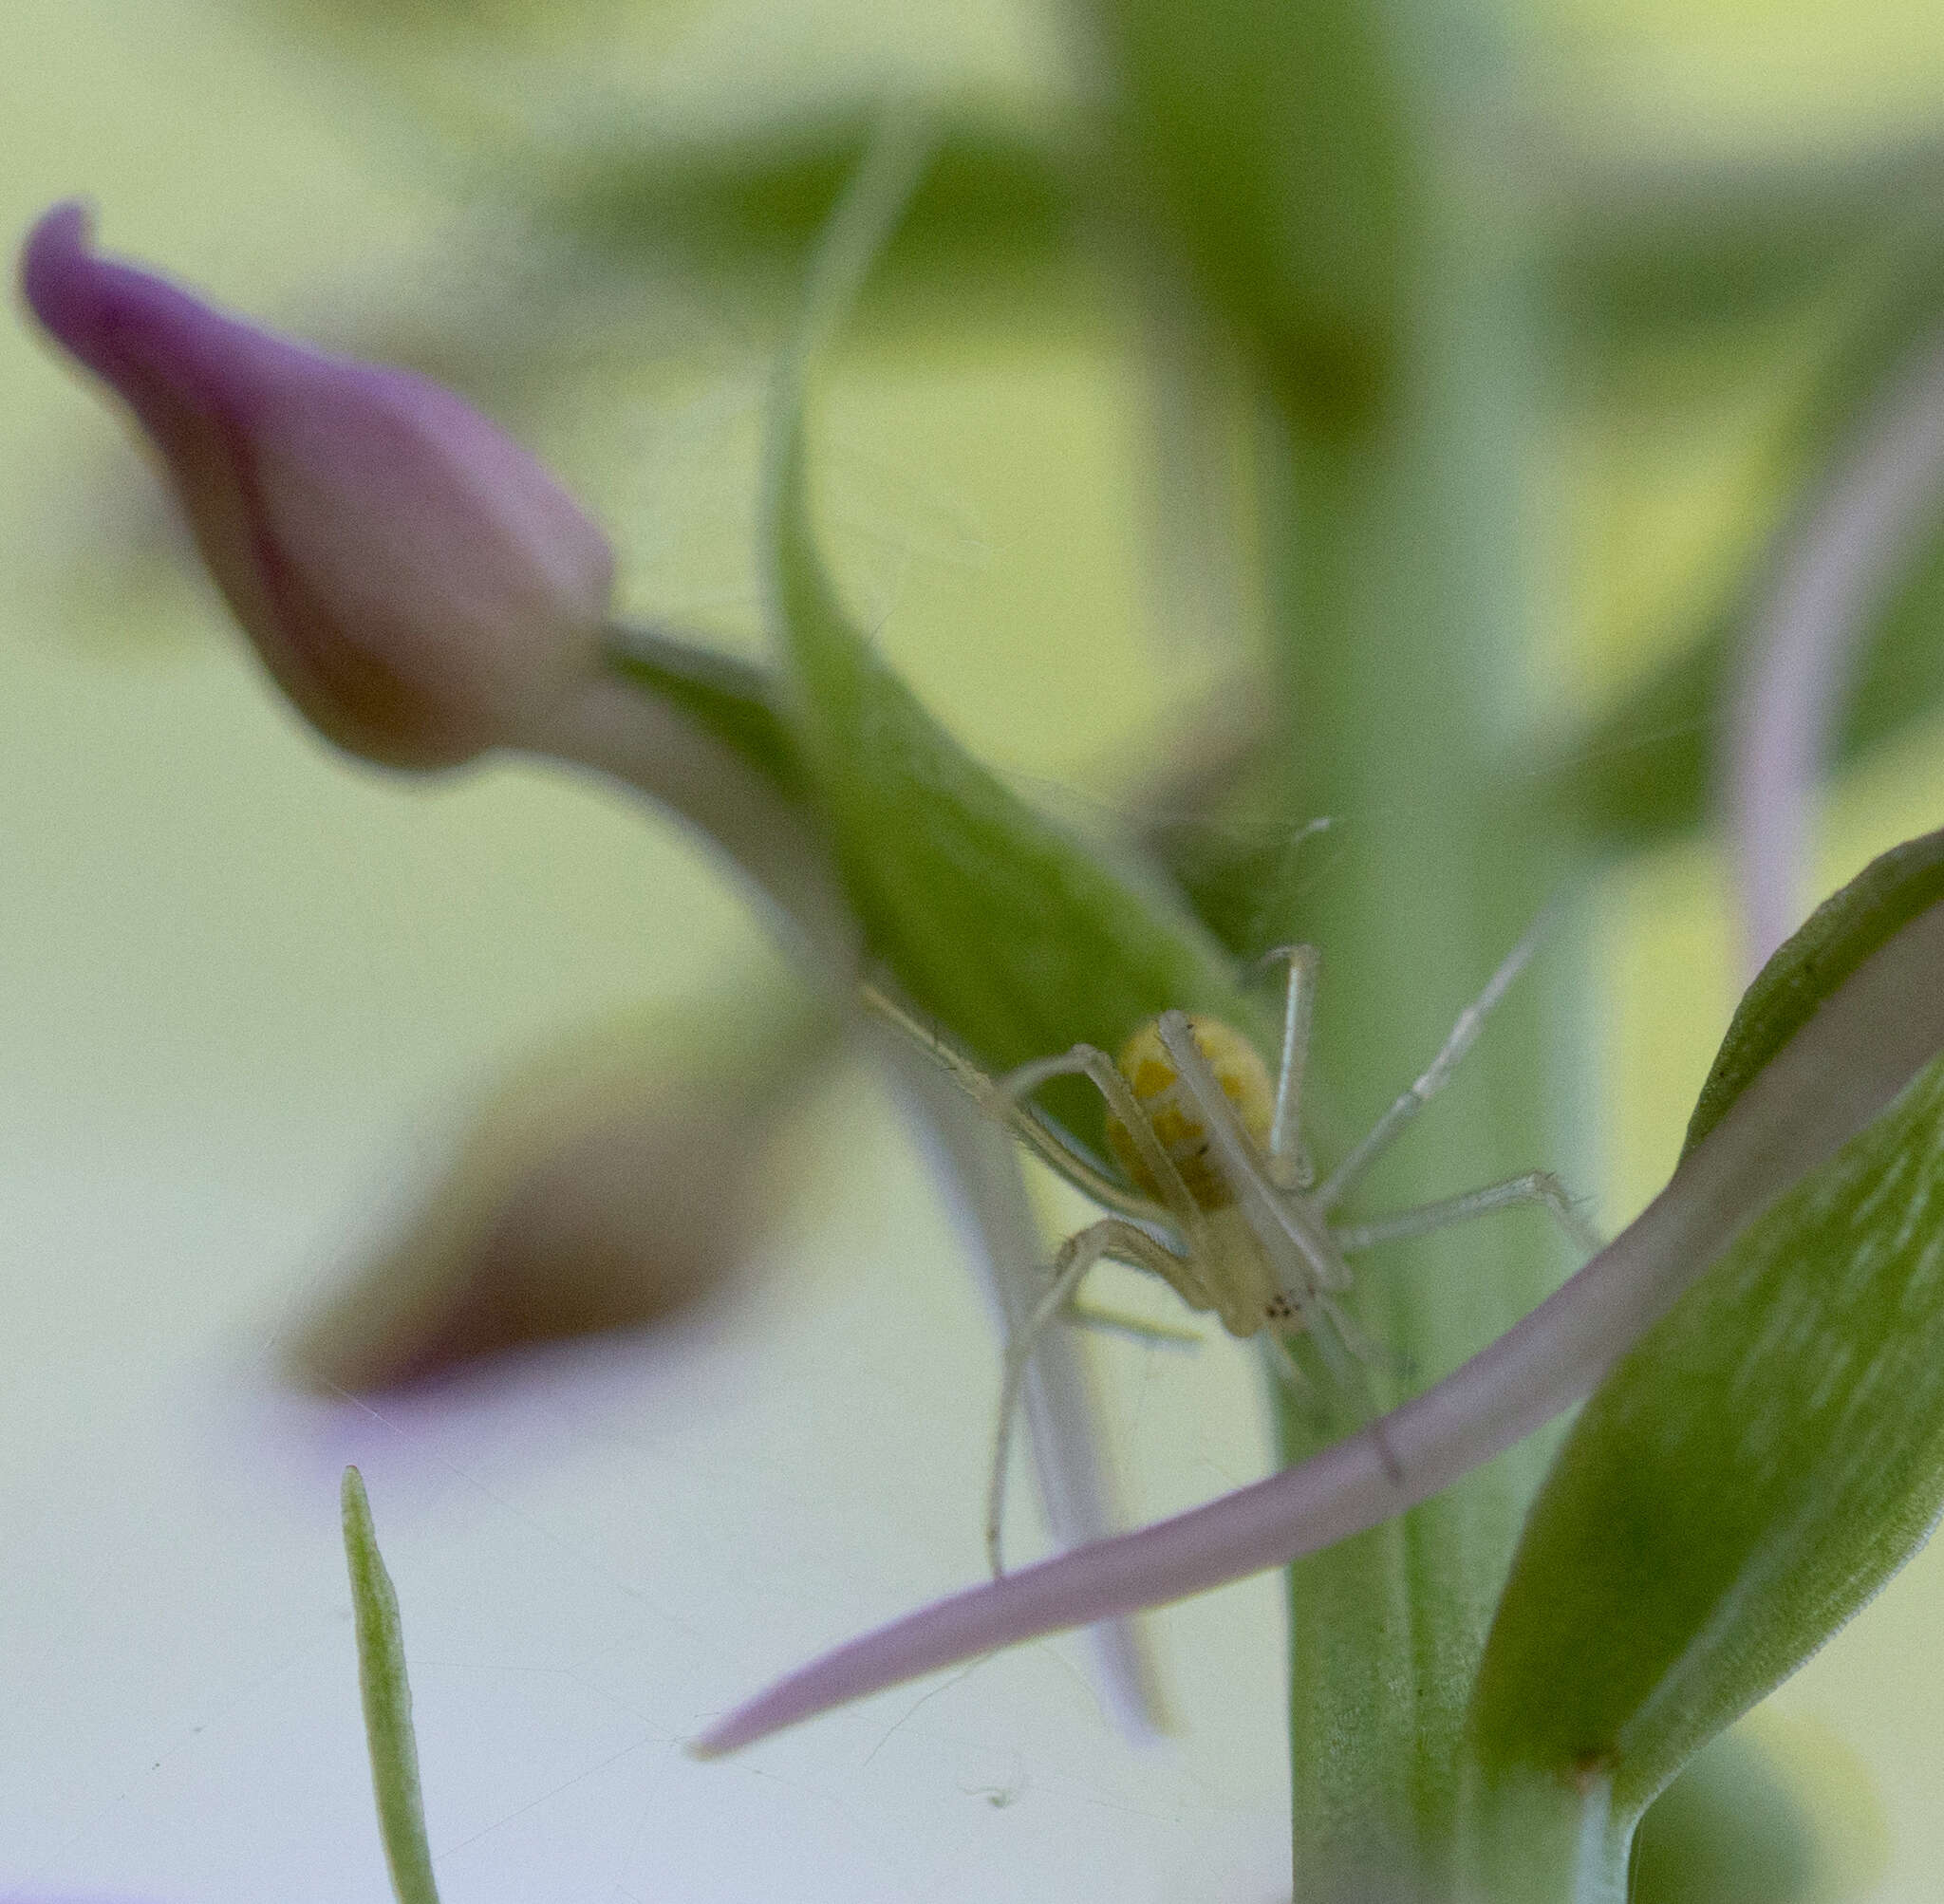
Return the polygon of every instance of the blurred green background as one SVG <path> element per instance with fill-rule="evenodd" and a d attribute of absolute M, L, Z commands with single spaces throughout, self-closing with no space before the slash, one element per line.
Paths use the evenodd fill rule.
<path fill-rule="evenodd" d="M 181 1898 L 378 1895 L 334 1536 L 334 1461 L 364 1462 L 414 1645 L 433 1832 L 452 1898 L 587 1895 L 796 1896 L 1275 1896 L 1286 1858 L 1274 1591 L 1236 1588 L 1158 1621 L 1184 1737 L 1144 1753 L 1099 1724 L 1069 1642 L 834 1720 L 745 1766 L 690 1768 L 673 1750 L 701 1717 L 799 1652 L 971 1576 L 995 1353 L 947 1228 L 886 1106 L 853 1077 L 805 1110 L 776 1174 L 788 1205 L 740 1297 L 644 1350 L 570 1353 L 511 1384 L 367 1414 L 277 1398 L 259 1372 L 298 1314 L 377 1236 L 493 1070 L 644 998 L 713 1002 L 778 970 L 761 922 L 691 843 L 616 794 L 517 765 L 422 786 L 345 764 L 297 727 L 194 575 L 117 421 L 18 323 L 0 331 L 0 718 L 11 800 L 0 835 L 0 1511 L 10 1533 L 0 1607 L 0 1895 L 97 1887 Z M 855 116 L 886 89 L 943 89 L 1026 142 L 1059 125 L 1072 76 L 1057 17 L 1026 5 L 695 5 L 13 0 L 0 28 L 1 229 L 76 191 L 97 202 L 102 239 L 270 322 L 448 374 L 538 446 L 614 535 L 626 604 L 755 653 L 762 640 L 749 546 L 760 392 L 789 282 L 675 241 L 664 255 L 604 244 L 601 212 L 649 157 Z M 849 353 L 824 427 L 832 519 L 882 644 L 974 749 L 1062 813 L 1112 815 L 1235 662 L 1246 591 L 1168 557 L 1175 498 L 1157 475 L 1185 450 L 1140 312 L 1088 271 L 974 260 L 977 308 L 890 311 Z M 1785 301 L 1758 333 L 1564 390 L 1548 443 L 1561 560 L 1537 667 L 1563 726 L 1636 681 L 1760 534 L 1784 413 L 1815 318 Z M 1944 21 L 1919 4 L 1585 4 L 1533 7 L 1532 149 L 1595 177 L 1816 161 L 1938 137 Z M 1683 845 L 1634 861 L 1598 894 L 1599 1213 L 1617 1225 L 1660 1185 L 1736 991 L 1719 852 Z M 1756 1720 L 1785 1764 L 1823 1794 L 1860 1871 L 1883 1852 L 1882 1898 L 1937 1899 L 1944 1559 L 1926 1554 Z M 1144 1513 L 1193 1501 L 1262 1465 L 1254 1391 L 1224 1344 L 1195 1357 L 1108 1351 L 1120 1460 Z M 1819 894 L 1944 807 L 1944 726 L 1926 719 L 1833 793 L 1822 833 Z"/>

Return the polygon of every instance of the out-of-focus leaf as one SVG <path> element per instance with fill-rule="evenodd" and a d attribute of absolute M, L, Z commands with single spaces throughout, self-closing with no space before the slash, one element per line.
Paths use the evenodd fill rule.
<path fill-rule="evenodd" d="M 343 1533 L 350 1577 L 367 1740 L 382 1838 L 398 1904 L 439 1904 L 425 1832 L 417 1752 L 397 1596 L 377 1543 L 366 1491 L 357 1467 L 346 1469 L 342 1492 Z"/>
<path fill-rule="evenodd" d="M 797 683 L 799 732 L 844 877 L 870 947 L 912 999 L 992 1066 L 1010 1067 L 1087 1041 L 1113 1051 L 1141 1021 L 1171 1007 L 1208 1012 L 1243 1026 L 1257 1022 L 1223 950 L 1156 881 L 1109 866 L 1024 802 L 963 751 L 877 655 L 847 616 L 813 544 L 806 488 L 801 382 L 818 344 L 839 327 L 922 159 L 910 131 L 894 127 L 873 150 L 832 222 L 813 280 L 804 342 L 780 375 L 773 429 L 765 547 L 776 614 Z M 1054 1088 L 1046 1100 L 1086 1140 L 1098 1143 L 1101 1116 L 1092 1088 Z"/>
<path fill-rule="evenodd" d="M 1690 1755 L 1823 1642 L 1916 1550 L 1944 1500 L 1944 1058 L 1936 1058 L 1831 1159 L 1776 1200 L 1617 1366 L 1577 1421 L 1530 1515 L 1486 1650 L 1472 1706 L 1473 1745 L 1489 1782 L 1550 1781 L 1577 1790 L 1603 1781 L 1622 1822 L 1648 1801 Z M 1934 943 L 1935 841 L 1872 868 L 1780 954 L 1731 1041 L 1717 1080 L 1713 1119 L 1766 1064 L 1779 1028 L 1801 1024 L 1876 951 L 1891 950 L 1900 914 L 1906 949 Z M 1900 983 L 1935 987 L 1936 972 L 1912 949 L 1918 970 Z M 1850 1080 L 1832 1072 L 1814 1085 L 1841 1100 Z M 1913 915 L 1916 894 L 1929 888 L 1933 905 Z M 1935 1017 L 1929 991 L 1912 1008 Z"/>
<path fill-rule="evenodd" d="M 1716 744 L 1733 679 L 1734 647 L 1745 619 L 1745 603 L 1739 598 L 1702 632 L 1558 755 L 1559 763 L 1540 781 L 1541 795 L 1561 807 L 1597 840 L 1611 847 L 1635 850 L 1705 823 L 1716 790 Z M 1944 528 L 1916 554 L 1878 617 L 1870 641 L 1860 656 L 1832 736 L 1832 767 L 1848 767 L 1944 704 Z"/>
<path fill-rule="evenodd" d="M 1703 822 L 1715 789 L 1716 742 L 1735 678 L 1735 650 L 1773 561 L 1767 550 L 1813 507 L 1852 430 L 1919 349 L 1944 333 L 1944 219 L 1929 202 L 1873 245 L 1835 293 L 1844 311 L 1820 370 L 1807 380 L 1772 456 L 1775 476 L 1769 536 L 1762 553 L 1699 618 L 1695 634 L 1613 708 L 1562 744 L 1527 792 L 1569 816 L 1586 834 L 1610 848 L 1636 849 Z M 1944 701 L 1944 509 L 1932 532 L 1912 551 L 1899 576 L 1889 583 L 1868 641 L 1855 653 L 1833 737 L 1835 765 L 1849 764 Z"/>
<path fill-rule="evenodd" d="M 1330 436 L 1342 436 L 1380 412 L 1391 394 L 1401 349 L 1398 328 L 1416 207 L 1407 159 L 1409 108 L 1398 75 L 1406 58 L 1386 37 L 1406 32 L 1397 12 L 1335 0 L 1293 7 L 1277 0 L 1094 0 L 1090 9 L 1111 84 L 1119 138 L 1167 206 L 1183 247 L 1216 302 L 1255 346 L 1259 361 L 1291 412 Z"/>
<path fill-rule="evenodd" d="M 1636 1836 L 1632 1865 L 1631 1904 L 1807 1904 L 1825 1894 L 1814 1821 L 1765 1751 L 1740 1729 L 1720 1736 L 1696 1756 L 1645 1813 Z"/>
<path fill-rule="evenodd" d="M 533 209 L 542 223 L 618 258 L 644 260 L 664 271 L 674 261 L 708 281 L 732 284 L 749 306 L 789 311 L 819 235 L 862 159 L 884 107 L 873 104 L 704 138 L 620 140 L 556 159 L 541 172 L 547 182 Z M 940 126 L 935 156 L 872 275 L 870 318 L 949 328 L 979 325 L 1016 328 L 1028 318 L 1074 307 L 1085 282 L 1080 241 L 1087 187 L 1075 149 L 1058 140 L 962 115 Z"/>
<path fill-rule="evenodd" d="M 597 0 L 263 0 L 263 8 L 284 27 L 293 26 L 334 41 L 339 47 L 378 68 L 388 79 L 393 77 L 402 41 L 417 43 L 451 62 L 454 49 L 476 52 L 482 47 L 556 40 L 601 14 Z"/>
<path fill-rule="evenodd" d="M 1825 295 L 1842 272 L 1869 265 L 1889 233 L 1906 227 L 1944 192 L 1944 142 L 1932 139 L 1834 157 L 1792 153 L 1782 159 L 1708 163 L 1684 154 L 1678 162 L 1609 174 L 1567 158 L 1543 183 L 1554 198 L 1546 272 L 1572 348 L 1582 356 L 1657 352 L 1764 326 Z"/>

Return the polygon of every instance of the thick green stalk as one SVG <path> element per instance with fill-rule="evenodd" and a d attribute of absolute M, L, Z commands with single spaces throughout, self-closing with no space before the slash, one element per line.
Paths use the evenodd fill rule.
<path fill-rule="evenodd" d="M 1327 844 L 1299 864 L 1282 916 L 1287 931 L 1321 946 L 1325 966 L 1318 1017 L 1317 1112 L 1336 1140 L 1354 1139 L 1426 1065 L 1460 1011 L 1558 890 L 1561 863 L 1500 793 L 1527 716 L 1524 672 L 1531 569 L 1521 490 L 1533 383 L 1530 335 L 1516 256 L 1449 162 L 1425 150 L 1410 269 L 1401 279 L 1393 383 L 1356 414 L 1281 403 L 1265 431 L 1262 526 L 1289 721 L 1289 818 L 1335 818 Z M 1531 1448 L 1517 1450 L 1407 1517 L 1291 1570 L 1296 1895 L 1305 1900 L 1454 1895 L 1464 1711 L 1470 1677 L 1538 1465 Z M 1361 1259 L 1355 1306 L 1374 1347 L 1373 1383 L 1382 1397 L 1436 1378 L 1516 1320 L 1569 1264 L 1541 1216 L 1500 1216 Z M 1569 950 L 1556 925 L 1541 966 L 1508 996 L 1449 1091 L 1374 1172 L 1356 1205 L 1379 1213 L 1571 1159 L 1550 1133 L 1544 971 Z M 1282 1400 L 1282 1449 L 1293 1460 L 1317 1445 L 1309 1409 Z"/>
<path fill-rule="evenodd" d="M 1539 1776 L 1471 1792 L 1459 1895 L 1467 1904 L 1627 1904 L 1634 1817 L 1615 1811 L 1607 1781 L 1592 1774 L 1565 1782 Z"/>

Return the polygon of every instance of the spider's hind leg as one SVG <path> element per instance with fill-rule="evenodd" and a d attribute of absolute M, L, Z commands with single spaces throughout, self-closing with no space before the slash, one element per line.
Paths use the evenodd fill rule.
<path fill-rule="evenodd" d="M 1138 1220 L 1166 1219 L 1168 1213 L 1122 1187 L 1021 1100 L 1054 1075 L 1093 1074 L 1086 1067 L 1094 1061 L 1106 1062 L 1104 1055 L 1083 1045 L 1055 1059 L 1042 1060 L 999 1080 L 936 1029 L 925 1024 L 892 995 L 875 983 L 861 983 L 857 997 L 867 1012 L 918 1047 L 956 1083 L 988 1117 L 1004 1127 L 1055 1173 L 1090 1199 L 1123 1216 Z"/>
<path fill-rule="evenodd" d="M 1069 1237 L 1056 1256 L 1050 1286 L 1006 1344 L 1001 1389 L 988 1482 L 984 1533 L 988 1559 L 995 1578 L 1002 1575 L 1001 1532 L 1013 1428 L 1030 1359 L 1046 1331 L 1056 1322 L 1088 1273 L 1102 1260 L 1111 1259 L 1157 1274 L 1186 1295 L 1194 1285 L 1187 1264 L 1130 1221 L 1110 1216 Z"/>

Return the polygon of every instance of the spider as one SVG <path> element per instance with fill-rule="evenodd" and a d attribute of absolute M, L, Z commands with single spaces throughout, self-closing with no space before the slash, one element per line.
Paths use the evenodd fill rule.
<path fill-rule="evenodd" d="M 1601 1245 L 1551 1173 L 1536 1170 L 1357 1225 L 1333 1225 L 1329 1216 L 1449 1078 L 1535 948 L 1538 927 L 1516 946 L 1455 1023 L 1431 1063 L 1319 1185 L 1301 1139 L 1299 1113 L 1319 955 L 1308 944 L 1281 948 L 1262 962 L 1287 964 L 1280 1066 L 1274 1083 L 1253 1043 L 1220 1018 L 1170 1010 L 1138 1027 L 1115 1058 L 1086 1043 L 996 1077 L 923 1025 L 881 989 L 864 986 L 866 1006 L 925 1048 L 982 1108 L 1043 1162 L 1109 1214 L 1067 1238 L 1054 1257 L 1047 1289 L 1008 1342 L 986 1504 L 985 1545 L 995 1577 L 1003 1573 L 1000 1538 L 1012 1429 L 1030 1356 L 1043 1334 L 1066 1314 L 1084 1278 L 1105 1259 L 1159 1276 L 1195 1311 L 1212 1312 L 1233 1336 L 1263 1338 L 1286 1381 L 1305 1384 L 1284 1338 L 1309 1333 L 1333 1373 L 1342 1374 L 1341 1350 L 1367 1363 L 1372 1353 L 1340 1299 L 1351 1286 L 1350 1256 L 1516 1205 L 1542 1204 L 1576 1245 L 1590 1255 Z M 1033 1094 L 1055 1077 L 1084 1076 L 1102 1095 L 1109 1144 L 1128 1181 L 1118 1183 L 1030 1104 Z"/>

